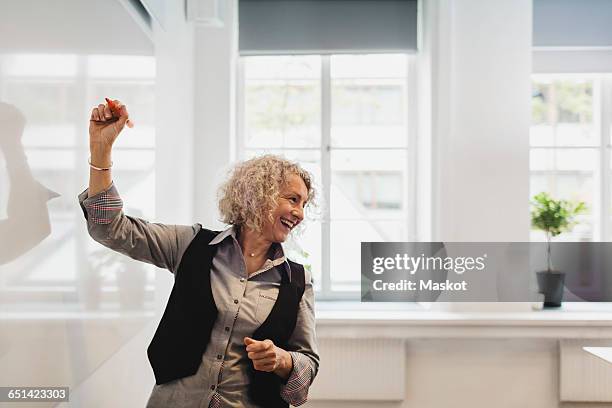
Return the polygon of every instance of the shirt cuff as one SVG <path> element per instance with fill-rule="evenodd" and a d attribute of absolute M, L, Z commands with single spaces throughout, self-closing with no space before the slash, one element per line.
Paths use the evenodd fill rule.
<path fill-rule="evenodd" d="M 96 224 L 109 224 L 122 209 L 123 207 L 123 203 L 116 188 L 115 189 L 114 183 L 106 190 L 102 191 L 91 197 L 88 196 L 88 188 L 79 195 L 79 202 L 86 218 L 90 222 Z"/>
<path fill-rule="evenodd" d="M 292 358 L 293 364 L 292 372 L 286 384 L 281 386 L 281 390 L 280 395 L 283 400 L 294 406 L 299 406 L 305 403 L 307 399 L 309 387 L 312 382 L 312 372 L 309 358 L 302 353 L 289 351 Z"/>

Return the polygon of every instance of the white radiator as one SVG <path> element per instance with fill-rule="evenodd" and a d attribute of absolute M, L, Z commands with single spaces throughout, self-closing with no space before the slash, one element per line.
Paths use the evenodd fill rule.
<path fill-rule="evenodd" d="M 583 350 L 582 347 L 589 346 L 612 346 L 612 340 L 560 340 L 560 400 L 578 402 L 612 402 L 612 364 L 605 361 Z"/>
<path fill-rule="evenodd" d="M 309 392 L 309 400 L 341 400 L 400 401 L 404 399 L 405 393 L 405 364 L 406 356 L 403 339 L 369 339 L 349 340 L 327 339 L 323 338 L 318 341 L 321 360 L 321 367 L 313 385 Z"/>

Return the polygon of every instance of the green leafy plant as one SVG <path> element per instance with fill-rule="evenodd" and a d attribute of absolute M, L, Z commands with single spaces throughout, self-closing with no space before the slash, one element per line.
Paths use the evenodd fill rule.
<path fill-rule="evenodd" d="M 545 232 L 547 241 L 547 262 L 548 272 L 552 271 L 551 252 L 551 238 L 557 236 L 564 232 L 570 231 L 576 223 L 575 217 L 586 211 L 586 206 L 584 202 L 575 202 L 567 200 L 556 200 L 545 192 L 541 192 L 533 197 L 531 203 L 532 207 L 531 214 L 531 224 L 533 228 L 541 230 Z"/>

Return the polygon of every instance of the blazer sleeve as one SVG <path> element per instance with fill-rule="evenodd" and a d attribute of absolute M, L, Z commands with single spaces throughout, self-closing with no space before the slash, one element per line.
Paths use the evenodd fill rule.
<path fill-rule="evenodd" d="M 314 294 L 311 276 L 309 272 L 305 270 L 305 290 L 299 305 L 296 327 L 288 342 L 290 349 L 288 351 L 292 358 L 293 364 L 293 369 L 286 383 L 281 388 L 281 398 L 293 406 L 299 406 L 305 403 L 307 400 L 309 388 L 318 372 L 320 359 L 316 342 L 314 302 Z"/>
<path fill-rule="evenodd" d="M 115 185 L 111 184 L 108 189 L 90 197 L 87 189 L 79 195 L 79 203 L 87 222 L 88 233 L 93 239 L 106 247 L 140 261 L 146 262 L 175 273 L 178 268 L 181 257 L 190 243 L 201 228 L 201 224 L 187 225 L 172 225 L 156 223 L 151 223 L 143 219 L 128 216 L 123 213 L 123 203 Z"/>

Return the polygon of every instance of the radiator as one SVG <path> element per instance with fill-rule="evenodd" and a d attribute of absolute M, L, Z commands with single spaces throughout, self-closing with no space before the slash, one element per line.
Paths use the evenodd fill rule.
<path fill-rule="evenodd" d="M 365 339 L 353 340 L 327 339 L 323 338 L 318 341 L 321 363 L 320 370 L 309 392 L 309 400 L 341 400 L 400 401 L 404 399 L 405 393 L 405 364 L 406 356 L 403 339 Z"/>
<path fill-rule="evenodd" d="M 589 346 L 612 346 L 612 340 L 560 340 L 560 400 L 564 402 L 612 402 L 612 364 L 605 361 L 583 350 L 582 347 Z"/>

